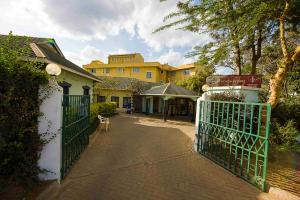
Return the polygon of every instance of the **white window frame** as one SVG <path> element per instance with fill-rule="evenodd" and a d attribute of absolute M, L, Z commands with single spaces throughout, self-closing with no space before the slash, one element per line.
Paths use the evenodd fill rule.
<path fill-rule="evenodd" d="M 123 67 L 119 67 L 118 69 L 117 67 L 117 72 L 120 73 L 124 73 L 124 68 Z"/>
<path fill-rule="evenodd" d="M 140 68 L 138 67 L 133 67 L 132 70 L 133 73 L 140 73 Z"/>

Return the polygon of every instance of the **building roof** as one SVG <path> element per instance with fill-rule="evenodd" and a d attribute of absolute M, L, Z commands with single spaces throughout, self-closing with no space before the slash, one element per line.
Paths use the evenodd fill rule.
<path fill-rule="evenodd" d="M 109 57 L 114 56 L 127 56 L 138 55 L 143 56 L 139 53 L 131 53 L 125 54 L 127 53 L 123 54 L 112 54 L 108 55 Z"/>
<path fill-rule="evenodd" d="M 54 53 L 48 49 L 46 47 L 44 44 L 37 44 L 37 45 L 42 52 L 43 52 L 47 59 L 58 64 L 62 66 L 64 66 L 67 68 L 62 68 L 68 71 L 74 71 L 80 73 L 80 74 L 90 78 L 96 81 L 99 81 L 98 77 L 95 76 L 68 60 L 62 57 L 58 54 Z"/>
<path fill-rule="evenodd" d="M 134 63 L 118 63 L 102 64 L 98 64 L 95 66 L 91 65 L 92 63 L 84 65 L 83 66 L 88 69 L 93 68 L 116 68 L 125 67 L 123 68 L 130 67 L 155 67 L 160 68 L 161 66 L 162 65 L 158 62 L 138 62 Z"/>
<path fill-rule="evenodd" d="M 121 77 L 108 77 L 104 76 L 106 77 L 98 77 L 99 81 L 95 86 L 96 89 L 101 89 L 120 90 L 129 90 L 137 93 L 141 93 L 149 89 L 153 86 L 159 85 L 158 83 L 146 82 L 135 78 Z"/>
<path fill-rule="evenodd" d="M 96 81 L 100 80 L 95 76 L 89 73 L 80 67 L 65 58 L 55 41 L 54 39 L 50 38 L 29 37 L 25 36 L 14 36 L 12 37 L 17 38 L 17 45 L 21 48 L 26 47 L 30 47 L 30 51 L 29 56 L 31 58 L 37 58 L 42 61 L 46 63 L 55 63 L 60 65 L 64 70 L 72 72 L 84 77 L 92 79 Z M 4 40 L 8 38 L 8 35 L 0 35 L 0 40 Z"/>
<path fill-rule="evenodd" d="M 186 64 L 175 67 L 174 66 L 175 70 L 177 70 L 187 69 L 194 68 L 195 67 L 194 63 L 190 63 L 192 64 Z"/>
<path fill-rule="evenodd" d="M 148 90 L 143 93 L 142 94 L 142 95 L 159 96 L 166 96 L 183 97 L 198 97 L 197 93 L 193 91 L 187 89 L 180 86 L 178 86 L 172 83 L 169 83 L 158 86 L 155 86 Z"/>

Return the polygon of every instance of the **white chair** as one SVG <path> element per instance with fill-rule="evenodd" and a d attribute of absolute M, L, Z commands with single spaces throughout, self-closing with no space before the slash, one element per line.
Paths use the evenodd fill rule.
<path fill-rule="evenodd" d="M 105 129 L 107 133 L 110 124 L 109 119 L 109 118 L 102 117 L 101 115 L 98 115 L 98 119 L 100 120 L 100 130 L 103 123 L 105 125 Z"/>

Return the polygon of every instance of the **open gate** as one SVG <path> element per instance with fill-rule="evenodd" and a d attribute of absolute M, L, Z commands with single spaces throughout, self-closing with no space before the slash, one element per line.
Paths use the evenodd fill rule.
<path fill-rule="evenodd" d="M 90 95 L 63 95 L 63 111 L 62 134 L 62 139 L 61 172 L 61 179 L 63 179 L 69 171 L 73 165 L 79 157 L 81 153 L 87 146 L 89 142 L 89 126 L 90 104 Z"/>
<path fill-rule="evenodd" d="M 235 174 L 265 191 L 268 148 L 268 141 L 270 120 L 271 108 L 269 104 L 236 102 L 214 101 L 200 101 L 199 105 L 199 115 L 198 134 L 196 134 L 197 144 L 197 151 L 203 155 L 214 161 Z"/>

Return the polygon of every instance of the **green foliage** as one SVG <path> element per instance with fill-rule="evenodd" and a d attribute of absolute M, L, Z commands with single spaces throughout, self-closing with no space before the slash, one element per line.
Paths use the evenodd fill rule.
<path fill-rule="evenodd" d="M 272 112 L 272 117 L 278 119 L 276 120 L 282 124 L 283 124 L 287 121 L 292 120 L 295 122 L 295 126 L 300 130 L 300 97 L 298 96 L 293 97 L 285 98 L 283 102 L 282 100 Z"/>
<path fill-rule="evenodd" d="M 202 86 L 206 83 L 206 79 L 207 77 L 212 75 L 214 71 L 213 68 L 209 67 L 205 67 L 197 65 L 196 66 L 196 72 L 195 76 L 190 77 L 186 79 L 178 81 L 176 81 L 176 85 L 178 85 L 194 91 L 199 93 L 197 94 L 199 94 L 203 93 L 202 88 Z"/>
<path fill-rule="evenodd" d="M 100 115 L 104 117 L 111 117 L 116 114 L 116 103 L 112 102 L 104 102 L 106 103 L 101 103 L 99 104 L 99 108 L 98 110 Z"/>
<path fill-rule="evenodd" d="M 271 145 L 277 146 L 276 147 L 277 149 L 282 150 L 289 150 L 299 148 L 299 144 L 296 140 L 299 136 L 299 131 L 297 130 L 295 122 L 293 120 L 289 120 L 285 123 L 282 125 L 276 120 L 273 119 L 271 129 L 270 141 Z"/>
<path fill-rule="evenodd" d="M 48 81 L 48 77 L 45 72 L 43 64 L 33 61 L 28 60 L 30 51 L 29 48 L 20 48 L 20 44 L 24 42 L 29 46 L 26 38 L 17 39 L 10 33 L 9 37 L 0 41 L 0 126 L 0 179 L 5 180 L 6 185 L 12 183 L 27 186 L 34 184 L 38 181 L 38 174 L 42 171 L 38 166 L 38 159 L 44 143 L 39 134 L 37 125 L 40 114 L 39 107 L 41 101 L 39 97 L 38 90 L 41 85 L 45 85 Z"/>
<path fill-rule="evenodd" d="M 243 102 L 245 99 L 246 98 L 242 95 L 240 95 L 230 91 L 226 91 L 228 92 L 217 93 L 210 95 L 210 100 L 217 101 L 226 101 L 239 102 Z"/>
<path fill-rule="evenodd" d="M 90 123 L 92 123 L 96 118 L 97 120 L 98 114 L 99 116 L 99 111 L 100 103 L 94 103 L 90 104 Z"/>
<path fill-rule="evenodd" d="M 178 1 L 176 11 L 171 13 L 164 18 L 165 25 L 155 30 L 155 32 L 161 31 L 170 28 L 180 29 L 199 33 L 200 34 L 209 34 L 210 38 L 206 44 L 194 47 L 194 51 L 190 52 L 188 56 L 199 56 L 199 61 L 205 66 L 225 66 L 236 70 L 239 64 L 243 67 L 251 63 L 251 67 L 256 69 L 256 65 L 263 66 L 259 61 L 264 55 L 263 49 L 267 45 L 276 43 L 280 43 L 279 38 L 279 25 L 278 20 L 285 6 L 285 1 L 279 0 L 226 0 L 222 1 L 216 0 L 204 0 L 200 1 L 189 0 L 185 1 Z M 293 34 L 298 35 L 299 40 L 300 17 L 299 10 L 300 0 L 294 0 L 290 2 L 290 8 L 287 14 L 286 21 L 286 27 L 289 46 L 293 47 L 290 40 Z M 248 73 L 251 71 L 246 69 L 243 71 Z M 280 50 L 278 54 L 283 54 Z"/>

